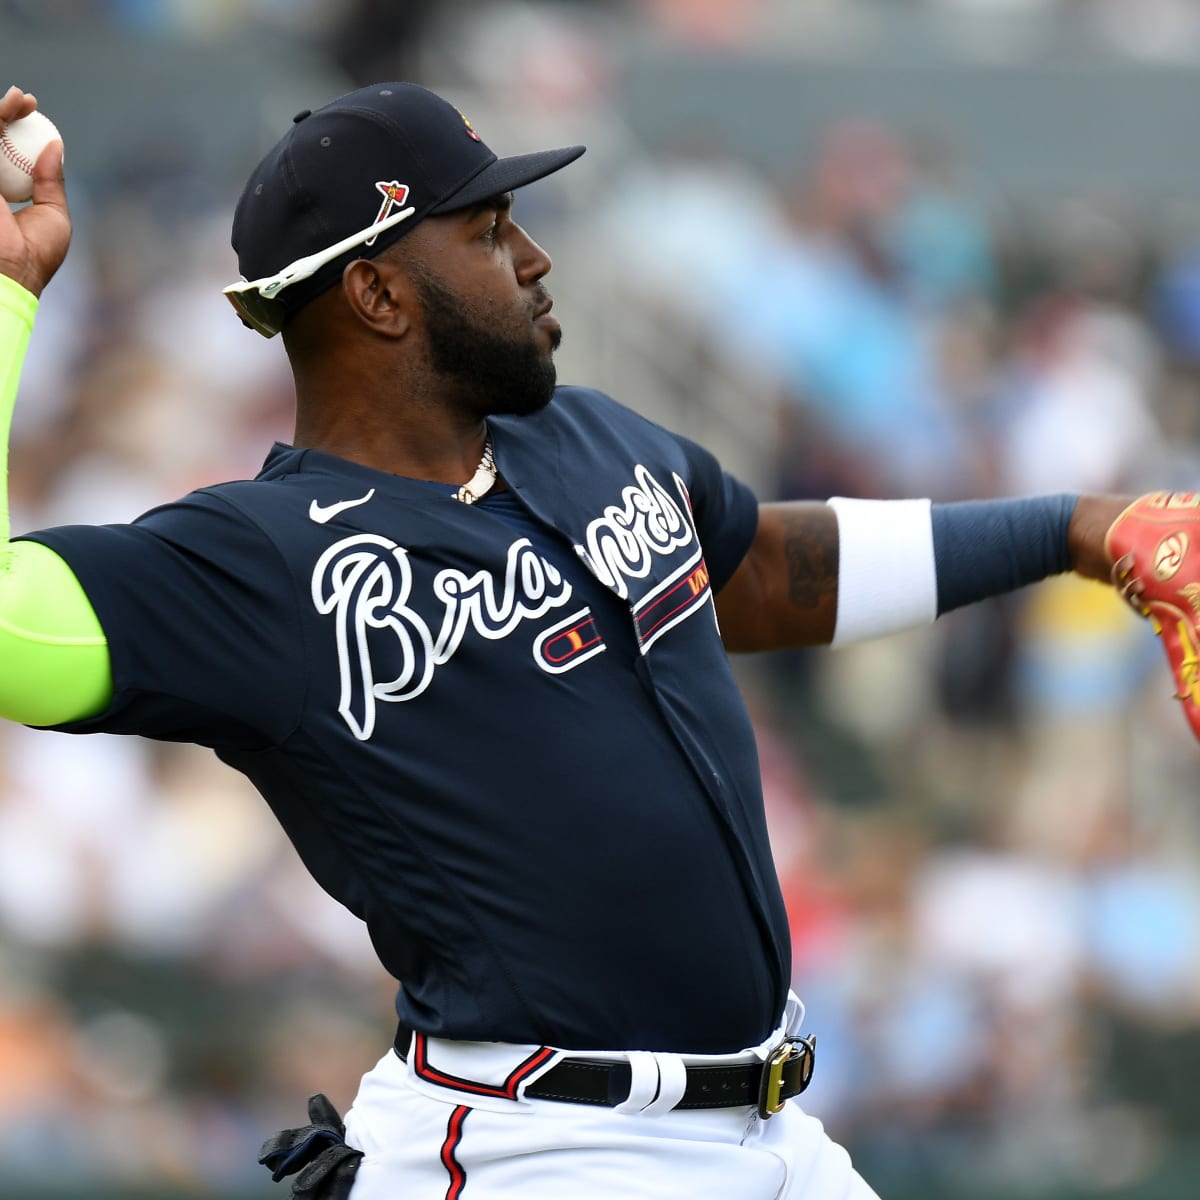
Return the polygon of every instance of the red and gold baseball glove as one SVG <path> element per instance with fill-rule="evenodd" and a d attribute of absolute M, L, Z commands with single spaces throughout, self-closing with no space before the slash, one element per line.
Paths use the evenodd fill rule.
<path fill-rule="evenodd" d="M 1142 496 L 1127 507 L 1106 532 L 1105 546 L 1113 563 L 1113 583 L 1133 607 L 1151 621 L 1164 646 L 1175 681 L 1177 696 L 1194 735 L 1200 740 L 1200 493 L 1158 492 Z"/>

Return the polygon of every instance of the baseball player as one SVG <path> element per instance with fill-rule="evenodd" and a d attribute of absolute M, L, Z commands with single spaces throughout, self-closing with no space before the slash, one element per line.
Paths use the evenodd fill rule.
<path fill-rule="evenodd" d="M 383 966 L 398 980 L 396 1039 L 366 1076 L 345 1122 L 318 1096 L 307 1126 L 271 1138 L 262 1156 L 277 1178 L 298 1172 L 297 1193 L 369 1200 L 679 1198 L 835 1200 L 875 1195 L 797 1100 L 813 1071 L 813 1043 L 790 985 L 789 938 L 767 839 L 753 733 L 726 652 L 858 641 L 930 621 L 942 612 L 1070 569 L 1107 581 L 1106 534 L 1126 500 L 1069 496 L 951 505 L 853 500 L 761 505 L 704 450 L 589 388 L 556 386 L 553 355 L 561 334 L 545 284 L 552 260 L 515 220 L 513 191 L 574 161 L 582 146 L 497 159 L 465 116 L 431 91 L 386 82 L 301 114 L 250 177 L 235 212 L 232 238 L 243 280 L 226 291 L 247 326 L 281 340 L 296 376 L 295 440 L 272 447 L 257 479 L 205 487 L 125 525 L 44 529 L 12 542 L 0 508 L 0 716 L 75 733 L 103 731 L 201 743 L 255 783 L 317 881 L 366 923 Z M 0 448 L 38 298 L 68 249 L 69 223 L 58 148 L 38 160 L 33 204 L 0 214 Z M 34 99 L 14 88 L 0 102 L 0 122 L 31 111 Z"/>

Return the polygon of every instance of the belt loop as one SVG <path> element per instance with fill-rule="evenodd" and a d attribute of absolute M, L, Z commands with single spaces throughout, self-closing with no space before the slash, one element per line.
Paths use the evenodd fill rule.
<path fill-rule="evenodd" d="M 664 1052 L 654 1054 L 659 1074 L 659 1096 L 642 1110 L 644 1116 L 654 1116 L 670 1111 L 683 1099 L 687 1084 L 687 1071 L 681 1056 L 677 1054 Z"/>
<path fill-rule="evenodd" d="M 659 1070 L 655 1055 L 650 1052 L 632 1051 L 627 1054 L 631 1070 L 630 1092 L 626 1099 L 614 1107 L 616 1112 L 629 1113 L 639 1113 L 654 1101 L 659 1087 Z"/>
<path fill-rule="evenodd" d="M 784 1036 L 796 1035 L 803 1024 L 806 1013 L 804 1004 L 794 991 L 791 991 L 784 1010 L 783 1031 Z"/>

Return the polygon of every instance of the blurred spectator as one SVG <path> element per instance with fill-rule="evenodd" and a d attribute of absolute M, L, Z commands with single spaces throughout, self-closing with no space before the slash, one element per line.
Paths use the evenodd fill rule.
<path fill-rule="evenodd" d="M 815 430 L 861 466 L 876 495 L 898 495 L 928 488 L 930 480 L 950 480 L 967 450 L 950 400 L 937 375 L 936 338 L 923 310 L 926 304 L 950 303 L 952 289 L 986 287 L 986 258 L 969 264 L 982 245 L 966 250 L 964 212 L 930 190 L 913 195 L 911 162 L 904 144 L 887 128 L 866 122 L 850 122 L 828 129 L 809 169 L 782 196 L 789 224 L 738 279 L 725 320 L 746 355 L 771 364 L 809 420 L 800 429 L 801 438 Z M 924 274 L 919 277 L 909 269 L 919 261 Z"/>

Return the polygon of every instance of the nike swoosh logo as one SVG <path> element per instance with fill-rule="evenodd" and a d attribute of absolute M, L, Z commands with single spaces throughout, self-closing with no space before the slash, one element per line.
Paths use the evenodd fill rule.
<path fill-rule="evenodd" d="M 315 499 L 310 503 L 309 516 L 314 523 L 324 524 L 345 510 L 361 505 L 369 501 L 376 492 L 373 487 L 368 493 L 360 498 L 342 501 L 326 505 L 320 505 Z"/>

